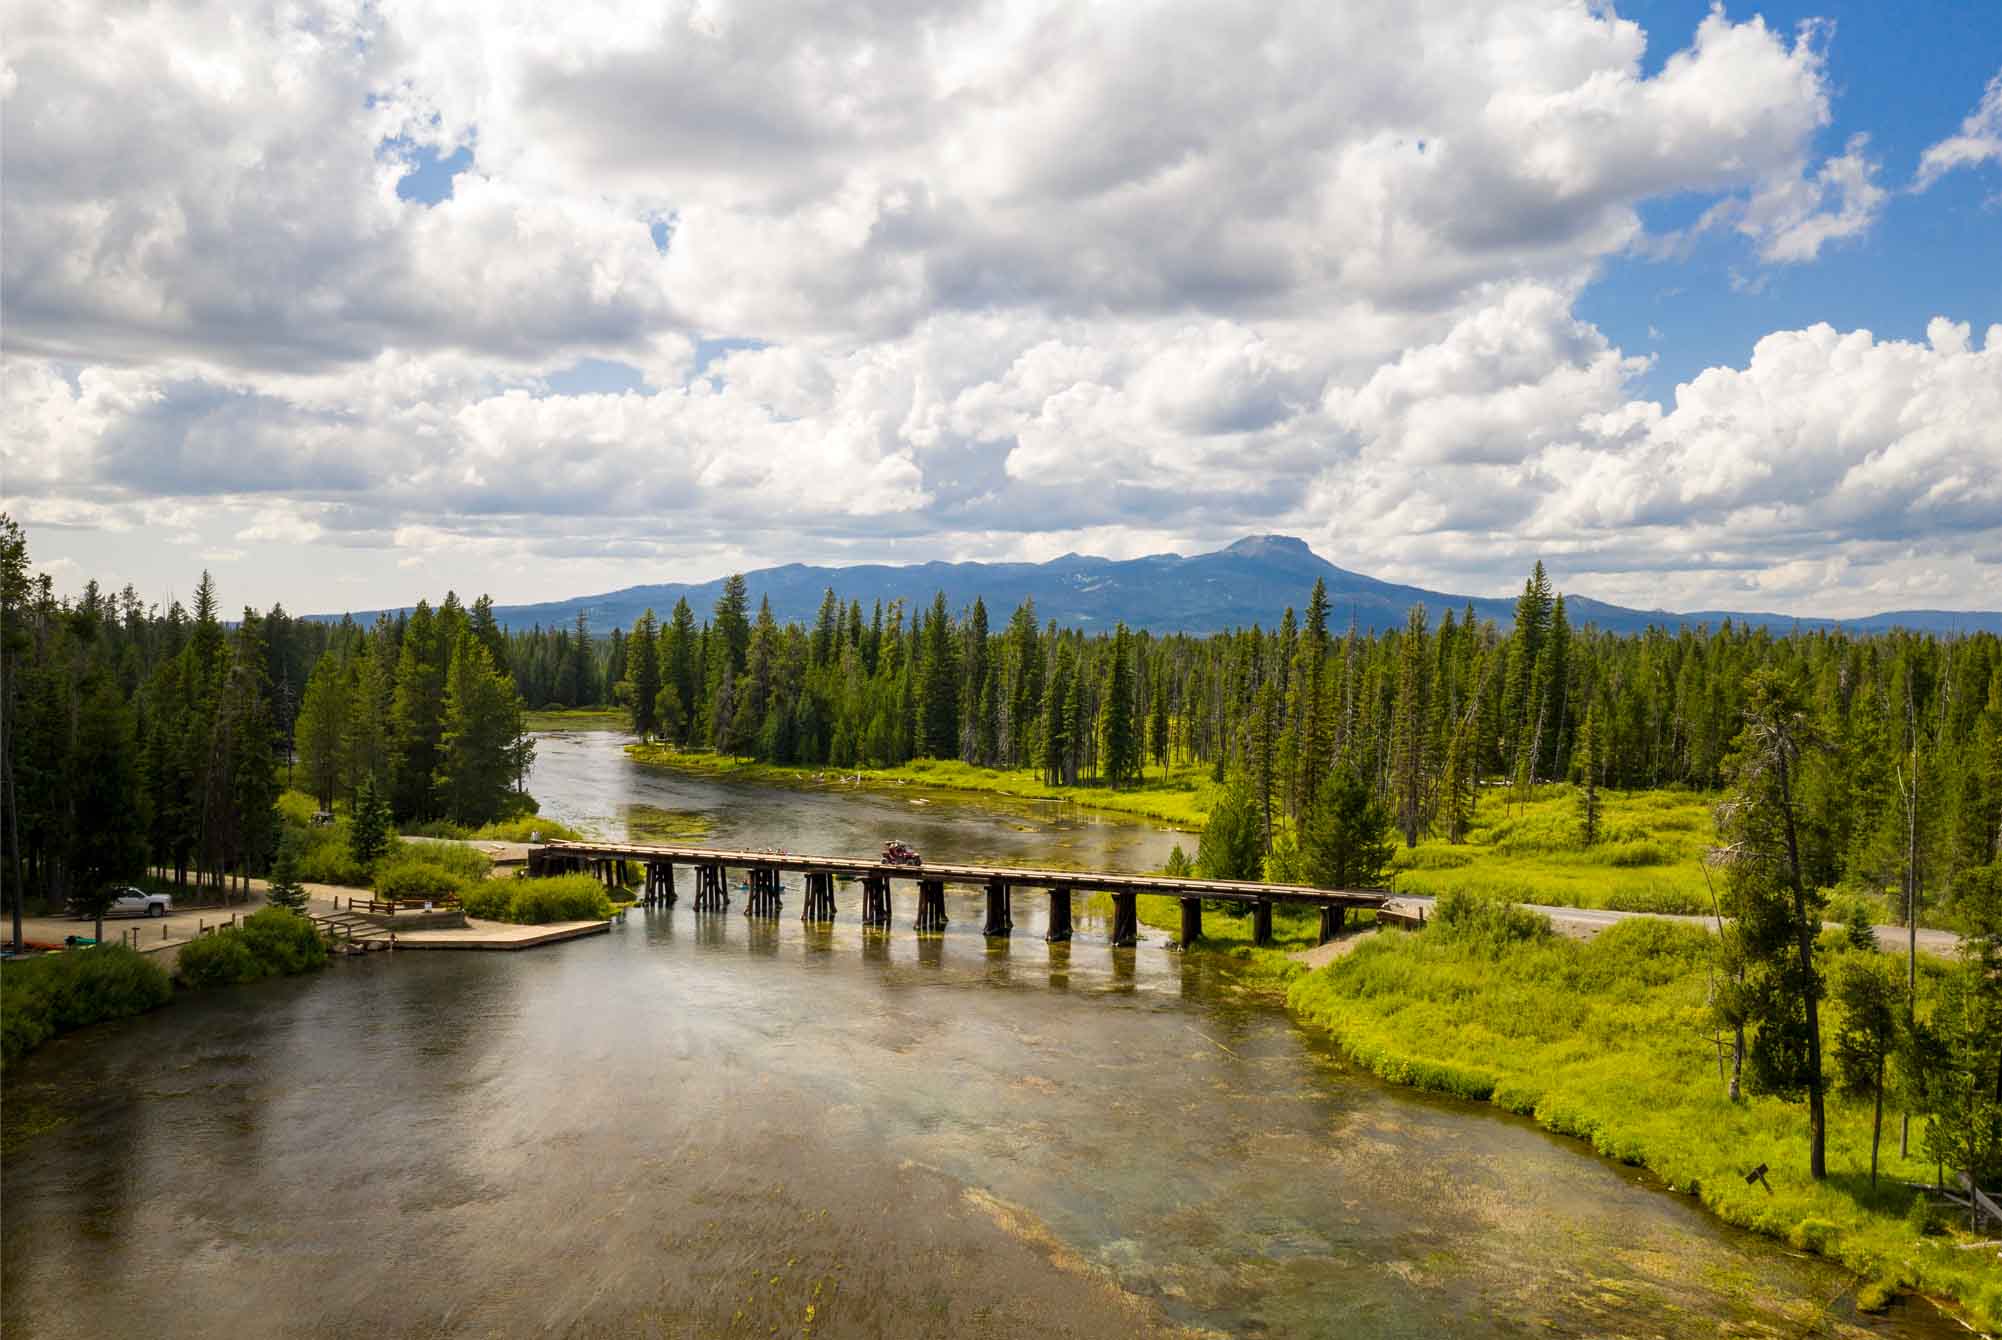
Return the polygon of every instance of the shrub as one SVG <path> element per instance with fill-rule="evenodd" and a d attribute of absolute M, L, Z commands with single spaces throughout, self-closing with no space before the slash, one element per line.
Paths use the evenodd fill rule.
<path fill-rule="evenodd" d="M 1612 910 L 1681 915 L 1703 915 L 1711 910 L 1708 904 L 1694 893 L 1668 884 L 1649 884 L 1638 886 L 1622 886 L 1614 888 L 1605 898 L 1605 906 Z"/>
<path fill-rule="evenodd" d="M 1435 906 L 1434 920 L 1436 932 L 1456 940 L 1486 942 L 1498 950 L 1518 942 L 1548 939 L 1553 931 L 1548 917 L 1505 900 L 1487 898 L 1455 891 L 1440 895 Z"/>
<path fill-rule="evenodd" d="M 612 916 L 613 906 L 602 885 L 589 875 L 564 875 L 545 878 L 490 881 L 465 893 L 464 908 L 471 917 L 522 924 L 543 924 L 562 921 L 603 920 Z"/>
<path fill-rule="evenodd" d="M 256 957 L 238 929 L 225 927 L 182 946 L 176 968 L 177 975 L 186 986 L 199 989 L 254 980 L 263 975 Z"/>
<path fill-rule="evenodd" d="M 152 959 L 125 946 L 106 945 L 6 963 L 0 970 L 0 1061 L 10 1063 L 51 1037 L 98 1021 L 137 1014 L 167 1003 L 173 992 L 167 974 Z"/>
<path fill-rule="evenodd" d="M 419 860 L 399 860 L 392 864 L 386 864 L 377 871 L 374 883 L 375 892 L 384 899 L 440 901 L 463 891 L 464 882 L 460 876 L 440 866 Z"/>
<path fill-rule="evenodd" d="M 309 920 L 283 908 L 267 908 L 248 917 L 240 927 L 226 927 L 183 946 L 176 971 L 189 987 L 202 988 L 252 981 L 313 970 L 325 965 L 327 954 L 316 927 Z"/>

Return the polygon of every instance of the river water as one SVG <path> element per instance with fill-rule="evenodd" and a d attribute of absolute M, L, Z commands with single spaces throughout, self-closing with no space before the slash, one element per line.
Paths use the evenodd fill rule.
<path fill-rule="evenodd" d="M 8 1337 L 357 1336 L 1378 1336 L 1952 1334 L 1922 1305 L 1859 1319 L 1840 1273 L 1710 1221 L 1689 1199 L 1493 1110 L 1400 1091 L 1356 1073 L 1219 961 L 1167 951 L 1159 935 L 1117 952 L 1088 914 L 1071 945 L 1043 944 L 1044 899 L 1018 896 L 1013 939 L 983 940 L 976 897 L 950 893 L 948 933 L 918 940 L 904 888 L 891 934 L 861 931 L 857 889 L 842 887 L 832 930 L 802 927 L 796 889 L 776 925 L 674 909 L 634 912 L 608 935 L 523 954 L 394 954 L 340 962 L 320 976 L 213 993 L 52 1043 L 5 1076 L 4 1321 Z M 863 853 L 893 834 L 941 858 L 1024 859 L 1147 868 L 1179 835 L 1029 804 L 998 812 L 934 796 L 739 787 L 636 768 L 611 734 L 545 737 L 532 786 L 549 814 L 615 831 L 636 805 L 709 819 L 715 843 Z"/>

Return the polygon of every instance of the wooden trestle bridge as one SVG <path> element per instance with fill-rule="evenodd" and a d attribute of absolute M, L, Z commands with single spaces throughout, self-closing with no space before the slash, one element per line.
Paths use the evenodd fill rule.
<path fill-rule="evenodd" d="M 1250 906 L 1258 944 L 1271 942 L 1273 905 L 1283 902 L 1318 907 L 1322 942 L 1340 932 L 1348 909 L 1379 909 L 1387 899 L 1381 892 L 1323 890 L 1306 886 L 1077 871 L 928 862 L 918 865 L 779 852 L 555 840 L 529 850 L 528 874 L 590 873 L 611 885 L 620 883 L 626 861 L 643 865 L 642 903 L 668 906 L 676 901 L 676 866 L 692 868 L 696 912 L 723 912 L 730 904 L 729 870 L 743 870 L 747 916 L 772 918 L 781 915 L 785 873 L 803 876 L 802 921 L 827 923 L 835 918 L 835 880 L 861 882 L 863 926 L 887 928 L 891 922 L 891 886 L 894 879 L 916 883 L 918 896 L 914 928 L 921 932 L 941 932 L 947 924 L 945 885 L 973 886 L 985 892 L 985 935 L 1006 936 L 1012 932 L 1012 894 L 1018 888 L 1047 890 L 1051 902 L 1046 940 L 1071 940 L 1073 893 L 1109 893 L 1113 903 L 1111 944 L 1128 947 L 1138 941 L 1137 896 L 1143 893 L 1178 898 L 1181 907 L 1179 945 L 1192 945 L 1202 935 L 1202 903 L 1210 899 Z"/>

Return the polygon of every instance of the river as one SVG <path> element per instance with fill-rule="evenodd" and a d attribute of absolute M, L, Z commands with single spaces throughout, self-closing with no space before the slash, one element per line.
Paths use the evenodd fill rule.
<path fill-rule="evenodd" d="M 1494 1110 L 1402 1091 L 1357 1073 L 1219 960 L 1167 951 L 1159 934 L 1116 952 L 1089 915 L 1069 946 L 1042 943 L 1043 898 L 1018 896 L 1013 940 L 985 942 L 974 895 L 949 894 L 949 932 L 919 941 L 901 888 L 892 934 L 862 932 L 855 888 L 842 887 L 832 930 L 801 925 L 795 889 L 778 923 L 637 909 L 608 935 L 523 954 L 396 954 L 337 963 L 321 976 L 212 993 L 51 1043 L 5 1077 L 4 1320 L 8 1337 L 358 1336 L 1293 1336 L 1857 1334 L 1931 1336 L 1957 1333 L 1923 1304 L 1859 1319 L 1839 1272 L 1713 1222 L 1690 1199 Z M 974 805 L 934 795 L 745 787 L 640 768 L 623 759 L 616 734 L 545 736 L 531 786 L 550 815 L 615 831 L 636 804 L 710 822 L 714 842 L 858 853 L 896 835 L 943 859 L 1028 859 L 1146 869 L 1181 836 L 1058 807 Z"/>

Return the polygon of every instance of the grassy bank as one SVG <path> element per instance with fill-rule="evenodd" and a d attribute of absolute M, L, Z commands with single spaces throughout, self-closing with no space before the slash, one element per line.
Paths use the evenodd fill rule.
<path fill-rule="evenodd" d="M 526 728 L 530 731 L 589 730 L 625 730 L 630 728 L 630 716 L 626 710 L 619 708 L 584 708 L 562 709 L 530 710 L 524 714 Z"/>
<path fill-rule="evenodd" d="M 916 786 L 939 791 L 987 795 L 1020 800 L 1056 800 L 1104 811 L 1158 820 L 1177 827 L 1199 829 L 1207 815 L 1211 788 L 1206 767 L 1182 766 L 1165 773 L 1153 769 L 1142 783 L 1117 789 L 1096 785 L 1053 787 L 1044 783 L 1033 769 L 984 769 L 956 761 L 918 760 L 893 768 L 822 768 L 769 764 L 706 751 L 683 751 L 659 743 L 627 746 L 628 755 L 643 763 L 740 780 L 783 785 L 826 787 L 856 785 L 887 788 Z"/>
<path fill-rule="evenodd" d="M 1398 847 L 1392 862 L 1392 891 L 1411 894 L 1475 893 L 1524 903 L 1702 915 L 1712 909 L 1700 859 L 1713 838 L 1712 795 L 1681 790 L 1601 792 L 1603 807 L 1601 839 L 1589 848 L 1580 841 L 1577 795 L 1570 785 L 1539 786 L 1529 801 L 1512 801 L 1504 790 L 1482 788 L 1467 841 L 1456 845 L 1439 838 L 1425 838 L 1414 848 Z"/>
<path fill-rule="evenodd" d="M 1978 1327 L 2002 1327 L 2002 1269 L 1993 1252 L 1965 1252 L 1915 1205 L 1920 1196 L 1901 1183 L 1932 1180 L 1932 1166 L 1897 1156 L 1896 1120 L 1888 1116 L 1879 1185 L 1869 1186 L 1870 1107 L 1831 1099 L 1826 1181 L 1808 1177 L 1805 1107 L 1768 1098 L 1728 1102 L 1706 1024 L 1707 936 L 1693 927 L 1636 918 L 1587 941 L 1498 931 L 1493 923 L 1377 935 L 1325 968 L 1295 976 L 1286 997 L 1295 1014 L 1326 1029 L 1352 1061 L 1387 1080 L 1488 1102 L 1590 1142 L 1599 1153 L 1649 1169 L 1729 1222 L 1836 1259 L 1873 1283 L 1865 1293 L 1907 1288 L 1958 1300 Z M 1772 1193 L 1745 1181 L 1745 1172 L 1766 1163 Z M 1825 1004 L 1824 1027 L 1830 1037 L 1840 1022 Z"/>

